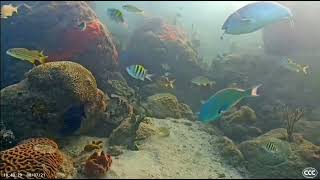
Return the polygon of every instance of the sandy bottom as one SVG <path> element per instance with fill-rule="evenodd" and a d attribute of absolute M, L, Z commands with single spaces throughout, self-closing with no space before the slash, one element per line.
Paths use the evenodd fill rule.
<path fill-rule="evenodd" d="M 238 170 L 225 163 L 223 159 L 219 154 L 218 148 L 215 144 L 219 137 L 208 133 L 204 131 L 204 125 L 197 122 L 192 122 L 188 120 L 180 119 L 152 119 L 152 120 L 156 127 L 166 127 L 170 129 L 170 135 L 167 137 L 162 137 L 154 136 L 142 142 L 139 146 L 139 151 L 124 151 L 124 153 L 116 158 L 113 158 L 113 163 L 111 169 L 105 178 L 133 178 L 137 179 L 142 178 L 228 178 L 247 178 L 242 175 L 247 173 L 242 169 Z M 88 137 L 84 139 L 88 142 Z"/>

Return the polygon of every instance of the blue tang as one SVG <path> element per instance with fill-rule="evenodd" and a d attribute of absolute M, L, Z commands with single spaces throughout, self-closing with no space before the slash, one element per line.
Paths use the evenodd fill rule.
<path fill-rule="evenodd" d="M 220 90 L 207 100 L 202 106 L 198 117 L 200 121 L 205 122 L 215 121 L 220 119 L 224 113 L 228 111 L 241 100 L 246 97 L 253 97 L 258 96 L 257 91 L 261 84 L 249 89 L 246 90 L 234 88 L 228 88 Z"/>
<path fill-rule="evenodd" d="M 283 20 L 289 20 L 292 26 L 293 24 L 292 18 L 293 16 L 291 10 L 284 6 L 278 3 L 274 2 L 269 2 L 262 1 L 258 2 L 251 3 L 239 9 L 235 12 L 230 15 L 224 23 L 221 30 L 224 30 L 224 34 L 231 34 L 235 35 L 244 34 L 250 33 L 258 30 L 269 24 Z M 221 35 L 221 40 L 223 37 Z"/>

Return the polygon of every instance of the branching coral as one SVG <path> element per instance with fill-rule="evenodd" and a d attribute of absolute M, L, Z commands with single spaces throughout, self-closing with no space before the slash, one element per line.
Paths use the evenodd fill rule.
<path fill-rule="evenodd" d="M 282 114 L 283 118 L 286 122 L 286 126 L 288 138 L 288 141 L 291 142 L 293 141 L 293 135 L 294 127 L 295 123 L 299 121 L 303 117 L 305 110 L 301 108 L 297 108 L 293 109 L 287 106 L 284 106 L 282 109 Z"/>

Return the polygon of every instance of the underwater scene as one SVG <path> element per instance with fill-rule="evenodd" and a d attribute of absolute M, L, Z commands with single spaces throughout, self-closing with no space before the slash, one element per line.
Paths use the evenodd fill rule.
<path fill-rule="evenodd" d="M 320 67 L 320 22 L 316 15 L 320 12 L 320 2 L 313 1 L 121 1 L 1 1 L 1 68 L 0 179 L 28 178 L 33 179 L 199 179 L 285 179 L 320 179 Z"/>

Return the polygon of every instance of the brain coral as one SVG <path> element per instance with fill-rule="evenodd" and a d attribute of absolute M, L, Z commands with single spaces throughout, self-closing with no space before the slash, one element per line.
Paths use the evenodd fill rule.
<path fill-rule="evenodd" d="M 94 101 L 96 96 L 97 88 L 96 80 L 90 71 L 85 68 L 80 64 L 69 61 L 62 61 L 58 63 L 51 62 L 41 66 L 37 66 L 27 73 L 26 74 L 29 89 L 42 92 L 54 97 L 59 98 L 64 97 L 65 101 L 75 100 L 78 102 L 85 102 Z"/>
<path fill-rule="evenodd" d="M 28 177 L 29 173 L 33 174 L 38 173 L 38 178 L 55 178 L 63 162 L 63 154 L 59 151 L 58 146 L 55 142 L 49 139 L 45 138 L 32 138 L 24 141 L 15 147 L 1 152 L 0 171 L 1 175 L 9 175 L 13 173 L 20 173 L 22 178 Z"/>
<path fill-rule="evenodd" d="M 1 119 L 15 134 L 18 139 L 24 139 L 32 137 L 58 137 L 60 131 L 68 122 L 65 117 L 71 117 L 68 113 L 70 109 L 80 106 L 84 106 L 85 116 L 89 112 L 94 113 L 104 111 L 107 107 L 107 98 L 103 92 L 97 88 L 96 80 L 92 73 L 80 64 L 69 61 L 59 61 L 46 63 L 35 67 L 26 74 L 26 78 L 22 81 L 16 84 L 7 87 L 1 90 L 1 100 L 0 104 L 1 110 Z M 81 118 L 73 118 L 69 124 L 75 125 L 76 128 L 82 120 Z"/>

